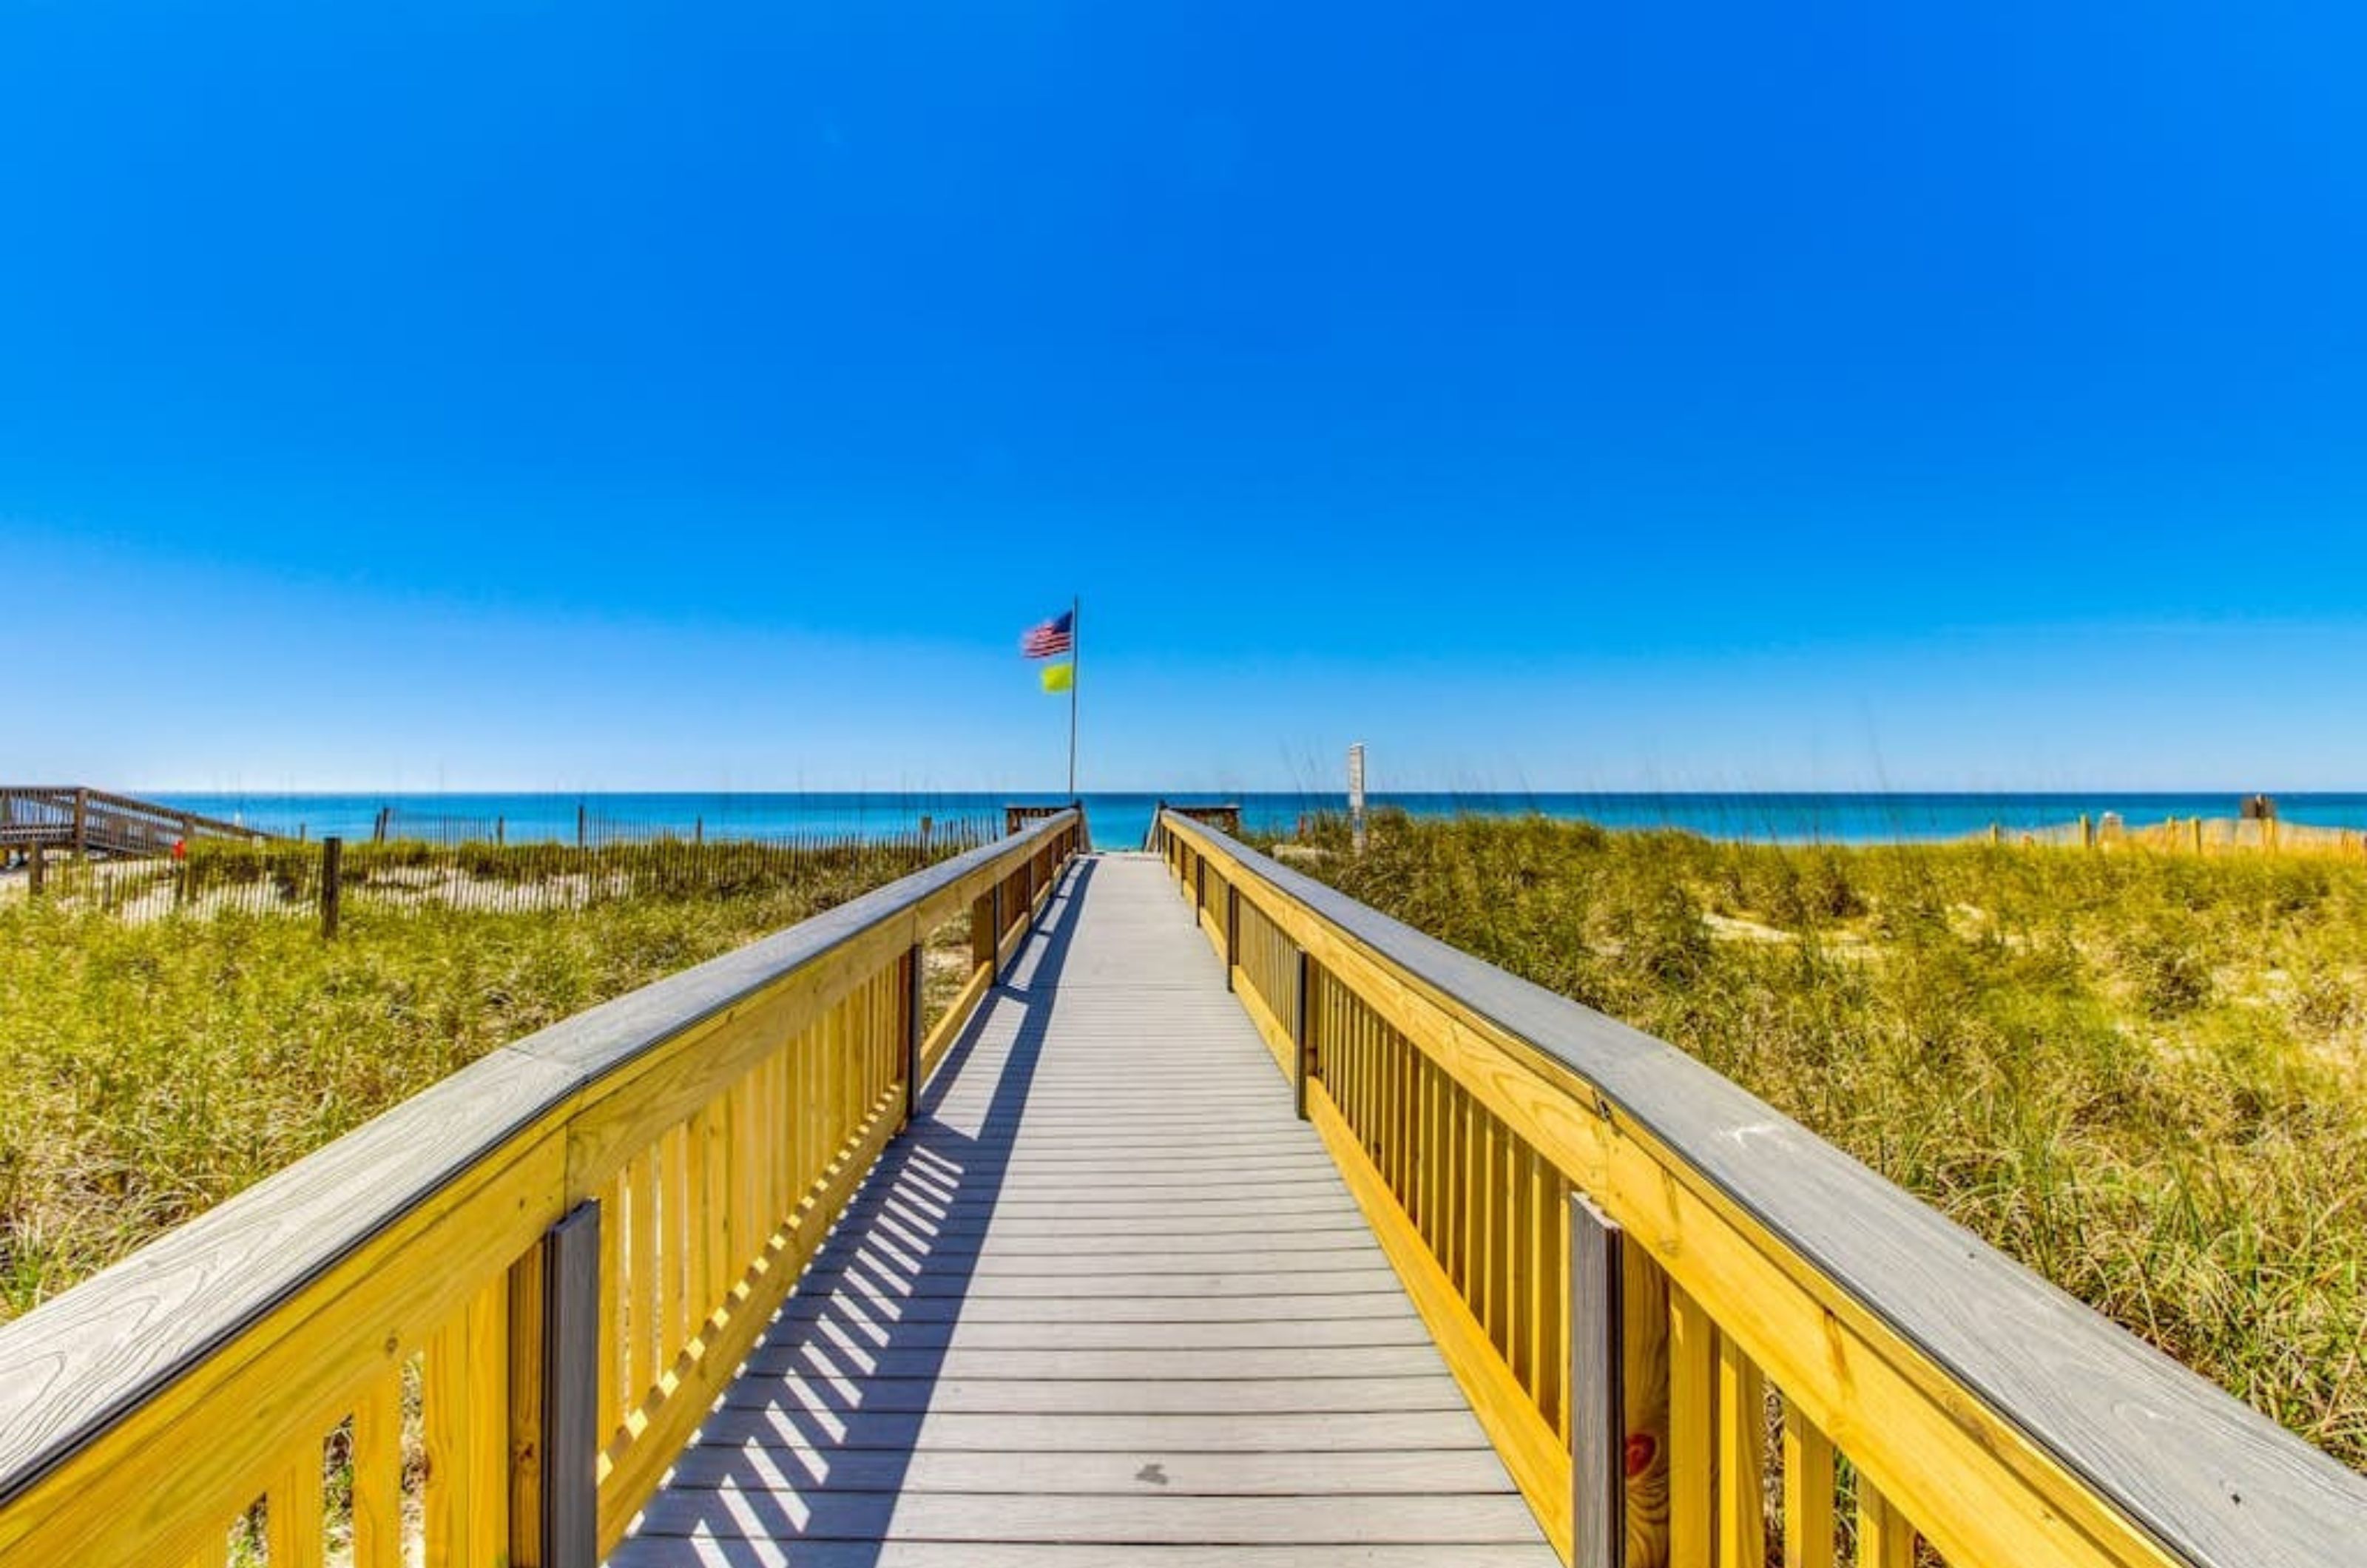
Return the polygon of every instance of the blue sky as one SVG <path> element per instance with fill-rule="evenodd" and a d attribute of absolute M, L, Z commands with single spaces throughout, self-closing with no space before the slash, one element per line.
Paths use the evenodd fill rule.
<path fill-rule="evenodd" d="M 0 652 L 11 675 L 0 775 L 194 788 L 1014 787 L 1058 784 L 1067 716 L 1014 657 L 1019 628 L 1082 594 L 1087 785 L 1200 790 L 1325 783 L 1350 739 L 1370 743 L 1376 785 L 1453 788 L 2367 787 L 2367 99 L 2355 89 L 2367 22 L 2340 6 L 995 6 L 212 7 L 82 2 L 0 6 Z"/>

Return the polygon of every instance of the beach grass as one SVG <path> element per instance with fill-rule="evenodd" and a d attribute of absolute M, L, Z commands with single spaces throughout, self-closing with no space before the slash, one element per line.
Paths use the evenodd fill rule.
<path fill-rule="evenodd" d="M 2355 1468 L 2367 1461 L 2367 867 L 2337 861 L 1956 845 L 1782 848 L 1534 819 L 1415 820 L 1383 813 L 1359 858 L 1338 823 L 1317 824 L 1306 869 L 1413 926 L 1675 1043 L 1956 1219 L 2003 1250 Z"/>
<path fill-rule="evenodd" d="M 730 891 L 658 886 L 575 908 L 504 909 L 356 903 L 333 943 L 309 917 L 222 911 L 138 920 L 71 898 L 0 903 L 0 1320 L 17 1314 L 505 1042 L 814 914 L 918 865 L 917 857 L 783 851 Z M 967 960 L 931 964 L 933 1001 L 960 984 L 936 975 Z M 940 934 L 966 953 L 966 923 Z"/>

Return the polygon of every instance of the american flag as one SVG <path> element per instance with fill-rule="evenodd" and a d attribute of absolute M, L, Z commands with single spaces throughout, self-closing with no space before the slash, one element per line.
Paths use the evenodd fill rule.
<path fill-rule="evenodd" d="M 1019 646 L 1024 657 L 1034 659 L 1047 658 L 1070 653 L 1073 646 L 1072 626 L 1073 611 L 1038 624 L 1023 634 Z"/>

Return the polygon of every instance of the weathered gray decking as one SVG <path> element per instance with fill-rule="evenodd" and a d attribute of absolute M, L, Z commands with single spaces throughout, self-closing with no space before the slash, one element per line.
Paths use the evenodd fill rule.
<path fill-rule="evenodd" d="M 913 1128 L 891 1147 L 774 1327 L 612 1562 L 618 1568 L 698 1563 L 1013 1568 L 1019 1564 L 1473 1564 L 1546 1568 L 1553 1557 L 1310 1129 L 1292 1117 L 1288 1087 L 1224 984 L 1218 964 L 1157 860 L 1113 855 L 1080 863 L 1030 942 L 935 1081 Z"/>

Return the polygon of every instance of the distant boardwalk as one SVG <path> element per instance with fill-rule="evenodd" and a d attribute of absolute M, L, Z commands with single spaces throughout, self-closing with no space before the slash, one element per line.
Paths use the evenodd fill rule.
<path fill-rule="evenodd" d="M 1269 1055 L 1157 859 L 1121 855 L 1082 863 L 878 1170 L 613 1563 L 622 1568 L 680 1564 L 1470 1563 L 1542 1568 L 1557 1560 L 1311 1128 L 1296 1117 Z"/>

